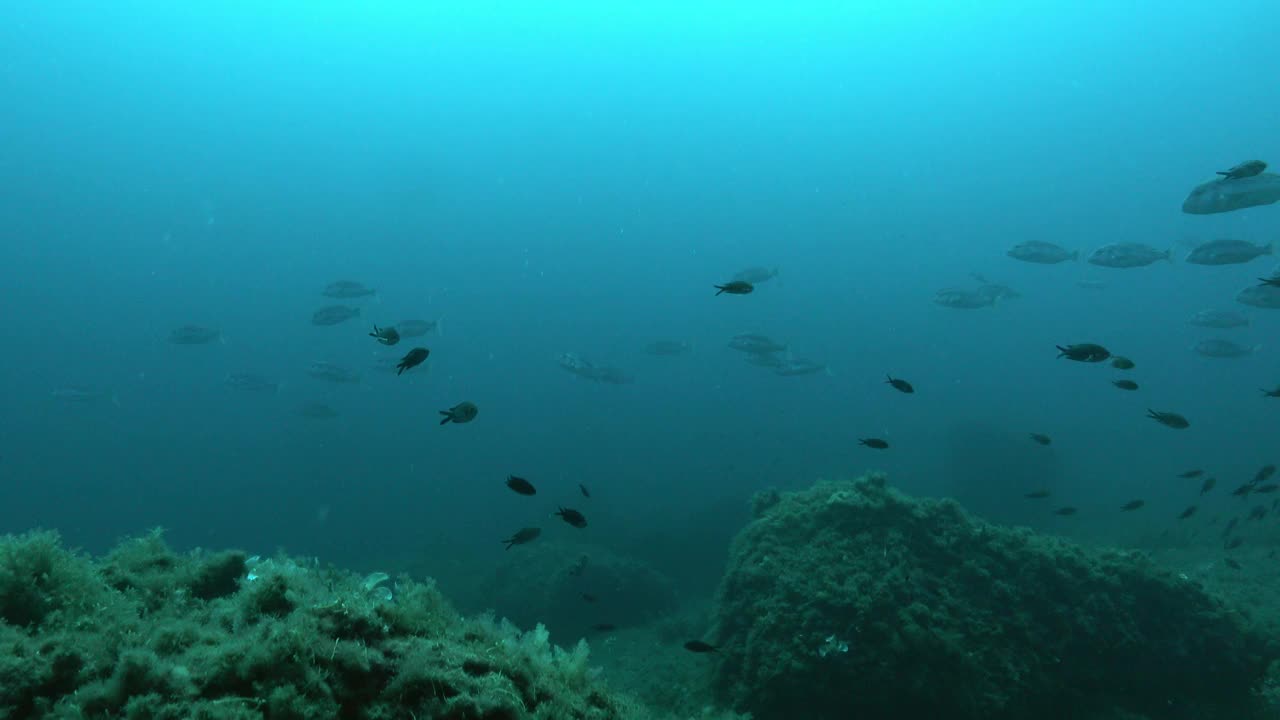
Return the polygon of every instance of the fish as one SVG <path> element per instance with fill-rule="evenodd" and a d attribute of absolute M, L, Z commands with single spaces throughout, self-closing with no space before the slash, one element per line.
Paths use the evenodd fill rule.
<path fill-rule="evenodd" d="M 335 409 L 325 403 L 313 402 L 301 406 L 298 410 L 298 414 L 306 418 L 319 420 L 337 417 L 338 413 Z"/>
<path fill-rule="evenodd" d="M 403 320 L 395 326 L 402 338 L 423 336 L 433 331 L 442 334 L 440 321 L 412 320 Z"/>
<path fill-rule="evenodd" d="M 1055 244 L 1047 242 L 1033 240 L 1020 243 L 1009 249 L 1006 253 L 1008 257 L 1025 262 L 1039 264 L 1058 264 L 1070 260 L 1078 260 L 1080 251 L 1069 251 Z"/>
<path fill-rule="evenodd" d="M 1139 385 L 1135 382 L 1130 380 L 1125 380 L 1113 380 L 1112 383 L 1115 387 L 1128 391 L 1134 391 L 1139 389 Z"/>
<path fill-rule="evenodd" d="M 175 329 L 171 331 L 168 340 L 171 344 L 182 345 L 201 345 L 208 344 L 216 340 L 220 340 L 222 336 L 219 330 L 198 325 L 188 324 Z"/>
<path fill-rule="evenodd" d="M 1187 323 L 1195 326 L 1218 329 L 1231 329 L 1243 327 L 1248 327 L 1251 323 L 1251 319 L 1241 312 L 1229 310 L 1205 309 L 1193 313 L 1189 318 Z"/>
<path fill-rule="evenodd" d="M 1248 520 L 1252 521 L 1264 519 L 1268 511 L 1264 505 L 1259 505 L 1252 508 L 1248 516 Z"/>
<path fill-rule="evenodd" d="M 933 301 L 935 304 L 954 309 L 976 309 L 995 306 L 997 298 L 977 292 L 951 288 L 936 291 Z"/>
<path fill-rule="evenodd" d="M 1142 243 L 1125 242 L 1106 245 L 1097 249 L 1087 257 L 1087 262 L 1097 266 L 1120 269 L 1134 268 L 1148 266 L 1160 260 L 1172 260 L 1171 252 L 1167 250 L 1161 251 Z"/>
<path fill-rule="evenodd" d="M 1270 173 L 1262 172 L 1252 176 L 1240 178 L 1220 178 L 1203 183 L 1193 188 L 1182 204 L 1182 213 L 1200 215 L 1221 213 L 1270 204 L 1280 201 L 1280 176 Z"/>
<path fill-rule="evenodd" d="M 657 340 L 646 345 L 644 349 L 647 354 L 662 357 L 673 357 L 687 354 L 692 351 L 692 344 L 686 341 L 666 340 Z"/>
<path fill-rule="evenodd" d="M 1024 494 L 1024 498 L 1031 499 L 1044 499 L 1051 496 L 1051 492 L 1046 489 L 1041 489 Z"/>
<path fill-rule="evenodd" d="M 744 360 L 747 364 L 777 370 L 787 368 L 790 362 L 787 358 L 773 354 L 750 353 L 745 355 Z"/>
<path fill-rule="evenodd" d="M 1198 354 L 1205 357 L 1234 359 L 1248 356 L 1257 352 L 1261 346 L 1257 345 L 1247 347 L 1225 339 L 1214 338 L 1200 341 L 1193 346 L 1193 350 Z"/>
<path fill-rule="evenodd" d="M 1268 494 L 1276 492 L 1280 489 L 1280 484 L 1274 483 L 1267 483 L 1256 486 L 1252 491 L 1256 494 Z"/>
<path fill-rule="evenodd" d="M 539 537 L 542 532 L 540 528 L 534 527 L 527 527 L 519 530 L 511 537 L 502 541 L 506 545 L 506 549 L 509 550 L 514 546 L 528 543 Z"/>
<path fill-rule="evenodd" d="M 1029 437 L 1034 441 L 1041 445 L 1046 446 L 1050 445 L 1052 441 L 1049 435 L 1038 433 L 1029 433 Z"/>
<path fill-rule="evenodd" d="M 534 485 L 526 479 L 513 475 L 509 475 L 506 480 L 506 486 L 510 489 L 518 494 L 529 496 L 535 495 L 537 491 Z"/>
<path fill-rule="evenodd" d="M 585 592 L 581 592 L 580 595 L 582 599 L 586 602 L 595 604 L 599 599 L 595 595 Z"/>
<path fill-rule="evenodd" d="M 718 652 L 719 648 L 699 640 L 692 640 L 684 643 L 684 648 L 695 653 L 713 653 Z"/>
<path fill-rule="evenodd" d="M 1189 470 L 1178 474 L 1177 477 L 1185 479 L 1192 479 L 1204 475 L 1205 470 L 1196 468 L 1198 469 Z"/>
<path fill-rule="evenodd" d="M 380 328 L 375 324 L 373 327 L 373 332 L 369 333 L 369 336 L 374 338 L 379 343 L 386 346 L 392 346 L 397 344 L 401 338 L 399 333 L 395 327 L 386 327 Z"/>
<path fill-rule="evenodd" d="M 1064 346 L 1056 346 L 1059 351 L 1058 358 L 1066 358 L 1073 361 L 1094 363 L 1104 361 L 1110 357 L 1110 352 L 1103 346 L 1091 343 L 1083 343 Z"/>
<path fill-rule="evenodd" d="M 1267 397 L 1280 397 L 1280 384 L 1275 389 L 1269 390 L 1264 388 L 1260 389 L 1263 395 Z"/>
<path fill-rule="evenodd" d="M 1253 491 L 1254 486 L 1253 483 L 1246 483 L 1239 486 L 1232 492 L 1232 496 L 1236 497 L 1247 498 L 1249 494 Z"/>
<path fill-rule="evenodd" d="M 900 379 L 895 379 L 890 375 L 886 375 L 887 379 L 885 382 L 890 385 L 895 389 L 903 393 L 910 394 L 915 392 L 914 387 L 907 381 Z"/>
<path fill-rule="evenodd" d="M 874 449 L 888 449 L 890 446 L 888 442 L 882 439 L 876 438 L 863 438 L 859 440 L 859 444 Z"/>
<path fill-rule="evenodd" d="M 311 323 L 316 326 L 333 326 L 359 316 L 361 312 L 359 308 L 340 305 L 330 305 L 313 312 Z"/>
<path fill-rule="evenodd" d="M 1239 291 L 1234 299 L 1239 303 L 1262 309 L 1280 309 L 1280 285 L 1267 285 L 1251 286 Z"/>
<path fill-rule="evenodd" d="M 1217 171 L 1216 174 L 1224 177 L 1224 179 L 1231 180 L 1253 177 L 1263 172 L 1267 167 L 1267 163 L 1260 160 L 1250 160 L 1238 164 L 1225 171 Z"/>
<path fill-rule="evenodd" d="M 714 286 L 717 291 L 716 295 L 725 294 L 742 295 L 751 294 L 754 290 L 754 286 L 750 283 L 745 281 L 735 280 L 721 285 Z"/>
<path fill-rule="evenodd" d="M 396 366 L 398 375 L 421 364 L 429 357 L 430 349 L 417 347 L 410 350 L 399 362 Z"/>
<path fill-rule="evenodd" d="M 1232 569 L 1237 571 L 1242 570 L 1243 566 L 1239 562 L 1232 558 L 1228 557 L 1223 560 L 1224 565 Z"/>
<path fill-rule="evenodd" d="M 478 414 L 478 407 L 474 404 L 468 401 L 464 401 L 447 410 L 438 411 L 440 415 L 443 416 L 439 423 L 441 426 L 449 423 L 462 424 L 468 423 L 475 419 Z"/>
<path fill-rule="evenodd" d="M 1184 520 L 1189 518 L 1193 516 L 1198 510 L 1198 506 L 1194 505 L 1190 505 L 1183 511 L 1177 516 L 1179 520 Z"/>
<path fill-rule="evenodd" d="M 1217 482 L 1216 478 L 1212 477 L 1208 477 L 1203 481 L 1199 494 L 1203 495 L 1209 492 L 1216 486 Z"/>
<path fill-rule="evenodd" d="M 809 375 L 826 372 L 830 376 L 827 365 L 816 361 L 804 358 L 796 358 L 784 362 L 773 368 L 774 374 L 785 377 Z"/>
<path fill-rule="evenodd" d="M 1140 499 L 1136 499 L 1128 502 L 1121 506 L 1120 510 L 1125 512 L 1132 511 L 1142 508 L 1145 504 L 1145 501 Z"/>
<path fill-rule="evenodd" d="M 1257 277 L 1259 286 L 1263 286 L 1280 287 L 1280 270 L 1275 270 L 1270 277 Z"/>
<path fill-rule="evenodd" d="M 324 361 L 313 361 L 308 367 L 307 372 L 311 377 L 339 384 L 349 384 L 358 383 L 361 377 L 358 373 L 342 366 Z"/>
<path fill-rule="evenodd" d="M 335 281 L 327 285 L 320 293 L 324 296 L 339 299 L 351 299 L 375 295 L 376 291 L 366 287 L 361 283 L 354 281 Z"/>
<path fill-rule="evenodd" d="M 1243 544 L 1243 538 L 1236 536 L 1227 540 L 1224 544 L 1224 549 L 1229 550 L 1235 549 L 1239 547 Z"/>
<path fill-rule="evenodd" d="M 1185 262 L 1198 265 L 1215 266 L 1238 264 L 1244 264 L 1264 255 L 1274 255 L 1274 245 L 1255 245 L 1242 240 L 1228 239 L 1217 239 L 1198 246 L 1192 250 L 1185 258 Z"/>
<path fill-rule="evenodd" d="M 1190 425 L 1189 421 L 1183 416 L 1175 412 L 1163 411 L 1156 411 L 1148 408 L 1148 417 L 1156 421 L 1161 424 L 1174 429 L 1187 429 Z"/>
<path fill-rule="evenodd" d="M 227 386 L 237 391 L 255 394 L 276 394 L 280 386 L 279 382 L 254 373 L 233 372 L 226 375 L 224 381 Z"/>
<path fill-rule="evenodd" d="M 1071 506 L 1063 506 L 1054 511 L 1054 515 L 1065 516 L 1072 516 L 1078 514 L 1078 508 Z"/>
<path fill-rule="evenodd" d="M 83 385 L 74 385 L 56 389 L 51 392 L 51 397 L 58 402 L 68 405 L 89 405 L 109 400 L 114 405 L 119 407 L 120 403 L 117 397 L 112 393 Z"/>
<path fill-rule="evenodd" d="M 1269 479 L 1277 472 L 1277 466 L 1273 464 L 1269 464 L 1262 467 L 1256 472 L 1251 484 L 1256 485 Z"/>
<path fill-rule="evenodd" d="M 587 521 L 584 515 L 580 511 L 569 508 L 560 507 L 555 515 L 560 517 L 565 522 L 575 528 L 581 529 L 587 527 Z"/>
<path fill-rule="evenodd" d="M 769 268 L 757 266 L 742 269 L 731 278 L 732 281 L 743 282 L 753 285 L 759 285 L 779 276 L 779 266 Z"/>
<path fill-rule="evenodd" d="M 1130 370 L 1137 366 L 1131 359 L 1123 356 L 1114 356 L 1110 365 L 1114 368 L 1122 370 Z"/>
<path fill-rule="evenodd" d="M 561 368 L 582 379 L 611 384 L 627 384 L 633 381 L 631 376 L 619 368 L 614 367 L 597 365 L 580 354 L 569 352 L 561 354 L 558 361 Z"/>
<path fill-rule="evenodd" d="M 580 483 L 578 485 L 581 495 L 585 498 L 589 499 L 592 497 L 590 491 L 584 484 Z"/>
<path fill-rule="evenodd" d="M 777 342 L 766 336 L 757 334 L 743 334 L 732 337 L 727 346 L 732 349 L 750 354 L 768 354 L 786 351 L 788 346 Z"/>

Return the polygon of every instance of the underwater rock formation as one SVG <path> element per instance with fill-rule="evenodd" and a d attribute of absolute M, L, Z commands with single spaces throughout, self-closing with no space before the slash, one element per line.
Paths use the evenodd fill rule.
<path fill-rule="evenodd" d="M 718 596 L 715 625 L 705 639 L 719 646 L 715 685 L 723 699 L 760 720 L 803 718 L 815 720 L 931 718 L 1000 720 L 1018 718 L 1089 718 L 1113 712 L 1168 718 L 1257 717 L 1261 703 L 1257 691 L 1270 663 L 1280 657 L 1276 642 L 1251 628 L 1197 584 L 1159 570 L 1138 553 L 1090 551 L 1061 540 L 990 524 L 972 517 L 953 501 L 913 500 L 887 487 L 882 475 L 851 482 L 821 482 L 804 492 L 761 494 L 755 502 L 756 519 L 736 538 Z"/>
<path fill-rule="evenodd" d="M 280 558 L 260 560 L 237 553 L 176 555 L 155 535 L 127 542 L 98 563 L 62 548 L 56 533 L 0 537 L 0 718 L 299 718 L 447 718 L 451 720 L 625 720 L 648 716 L 642 710 L 609 694 L 588 670 L 586 643 L 567 651 L 551 645 L 543 626 L 522 634 L 508 624 L 460 617 L 431 585 L 377 575 L 365 579 Z"/>

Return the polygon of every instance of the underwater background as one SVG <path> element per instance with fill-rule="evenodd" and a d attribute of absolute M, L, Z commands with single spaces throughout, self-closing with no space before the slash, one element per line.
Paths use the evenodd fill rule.
<path fill-rule="evenodd" d="M 1280 382 L 1280 312 L 1242 306 L 1232 296 L 1273 271 L 1275 257 L 1211 268 L 1182 261 L 1196 244 L 1227 237 L 1269 245 L 1280 232 L 1280 211 L 1271 205 L 1206 216 L 1179 211 L 1189 190 L 1244 159 L 1278 157 L 1274 38 L 1280 7 L 1271 2 L 1175 3 L 1028 2 L 742 3 L 81 2 L 9 2 L 0 11 L 0 273 L 6 315 L 0 377 L 0 533 L 47 527 L 91 554 L 159 526 L 172 547 L 282 551 L 357 570 L 432 576 L 461 609 L 478 612 L 520 600 L 492 594 L 495 569 L 514 560 L 502 541 L 524 525 L 542 527 L 541 542 L 591 542 L 670 577 L 683 607 L 709 603 L 754 493 L 879 470 L 909 495 L 956 498 L 975 515 L 1091 544 L 1222 555 L 1218 528 L 1257 505 L 1230 492 L 1280 455 L 1280 401 L 1258 393 Z M 791 377 L 748 364 L 728 343 L 742 334 L 768 335 L 816 371 Z M 1092 249 L 1122 241 L 1171 251 L 1171 260 L 1121 270 L 1085 262 Z M 934 302 L 940 288 L 975 286 L 973 275 L 1015 291 L 990 307 L 959 309 Z M 1089 341 L 1138 361 L 1128 373 L 1058 359 L 1056 346 Z M 1005 253 L 1027 239 L 1054 243 L 1080 255 L 1058 265 L 1019 262 Z M 383 348 L 368 333 L 415 318 L 438 323 L 429 333 Z M 1205 307 L 1244 311 L 1248 327 L 1209 331 L 1187 321 Z M 777 271 L 748 295 L 717 294 L 715 287 L 753 266 Z M 1250 524 L 1246 550 L 1273 551 L 1280 539 L 1274 511 Z M 567 371 L 565 355 L 623 370 L 624 382 L 594 382 Z M 1241 358 L 1204 357 L 1196 343 L 1226 336 L 1250 350 Z M 440 412 L 468 400 L 480 409 L 474 423 L 440 426 Z M 431 350 L 424 365 L 397 375 L 385 368 L 417 345 Z M 1185 414 L 1192 426 L 1179 432 L 1144 418 L 1149 408 Z M 321 294 L 335 281 L 359 282 L 375 293 L 341 300 Z M 315 324 L 313 313 L 333 304 L 360 310 L 337 325 Z M 1244 570 L 1252 583 L 1271 582 L 1280 565 L 1269 556 Z M 530 479 L 538 494 L 524 499 L 503 485 L 509 474 Z M 315 376 L 317 361 L 351 370 L 350 383 Z M 1176 476 L 1203 467 L 1221 483 L 1201 498 L 1201 480 Z M 578 507 L 591 523 L 578 530 L 552 513 Z M 174 341 L 184 325 L 210 329 L 203 342 Z M 909 379 L 915 393 L 894 392 L 885 375 Z M 1139 381 L 1134 393 L 1111 386 L 1121 376 Z"/>

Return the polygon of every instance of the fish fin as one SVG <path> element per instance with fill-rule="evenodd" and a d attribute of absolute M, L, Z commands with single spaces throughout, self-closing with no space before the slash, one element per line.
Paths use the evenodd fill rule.
<path fill-rule="evenodd" d="M 439 411 L 440 414 L 444 416 L 440 421 L 439 425 L 444 425 L 448 423 L 452 420 L 452 415 L 447 411 Z"/>

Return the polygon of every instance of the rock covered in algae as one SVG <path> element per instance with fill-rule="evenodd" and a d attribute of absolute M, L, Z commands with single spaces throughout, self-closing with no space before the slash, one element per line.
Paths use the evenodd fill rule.
<path fill-rule="evenodd" d="M 1195 584 L 1158 570 L 1139 554 L 1086 550 L 1071 543 L 986 523 L 969 515 L 954 501 L 913 500 L 887 487 L 883 476 L 851 482 L 821 482 L 806 491 L 770 496 L 755 504 L 756 519 L 735 538 L 727 571 L 719 590 L 714 627 L 707 637 L 721 647 L 714 673 L 722 699 L 762 720 L 804 717 L 812 720 L 929 718 L 1000 720 L 1018 718 L 1090 718 L 1115 711 L 1162 718 L 1253 717 L 1261 703 L 1256 692 L 1269 664 L 1280 655 L 1275 645 Z"/>
<path fill-rule="evenodd" d="M 64 549 L 55 533 L 41 532 L 0 539 L 0 718 L 346 718 L 356 720 L 390 718 L 626 720 L 646 716 L 640 709 L 610 693 L 588 672 L 586 643 L 565 651 L 550 644 L 544 627 L 521 633 L 509 624 L 460 617 L 430 584 L 378 577 L 377 581 L 280 557 L 262 560 L 235 553 L 176 555 L 156 535 L 129 541 L 98 562 Z"/>

